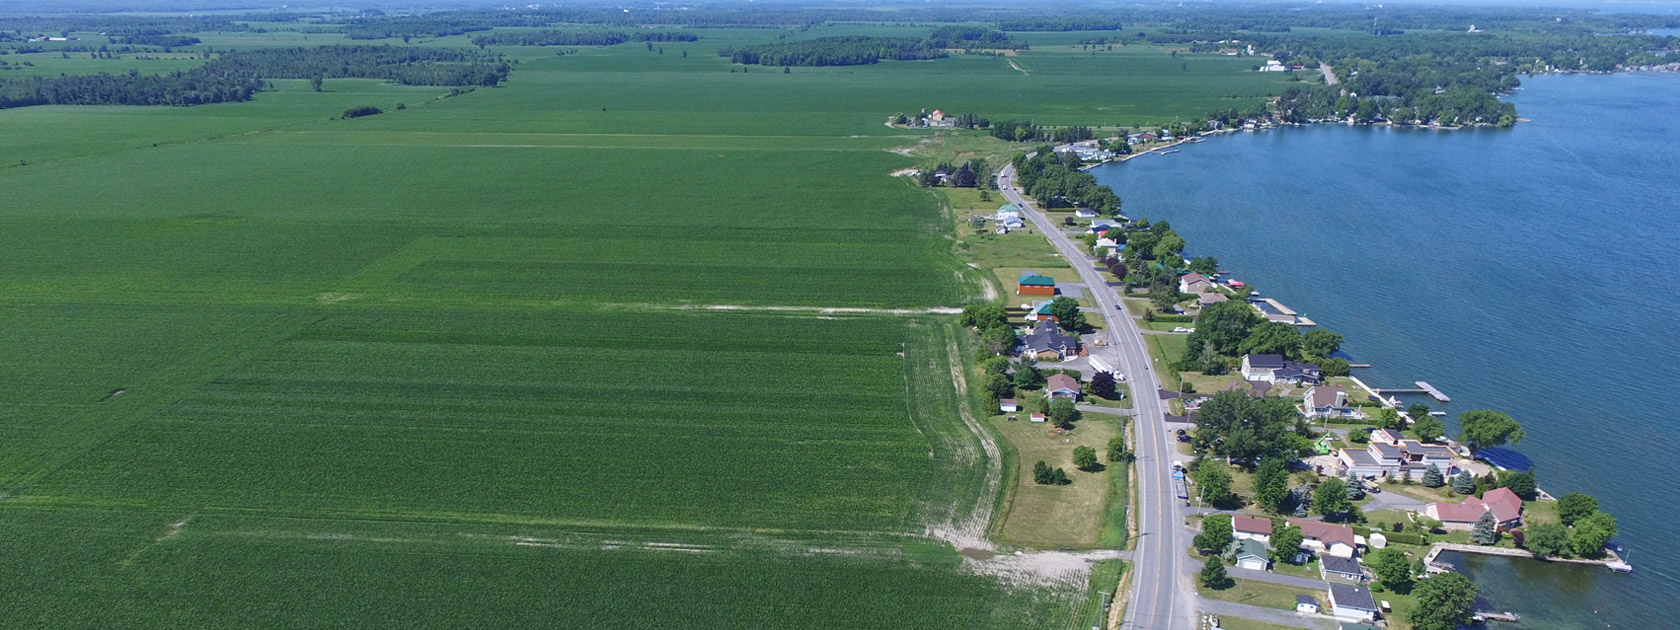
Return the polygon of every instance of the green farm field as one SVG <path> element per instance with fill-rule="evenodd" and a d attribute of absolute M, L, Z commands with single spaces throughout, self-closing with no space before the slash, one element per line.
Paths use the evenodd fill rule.
<path fill-rule="evenodd" d="M 504 86 L 462 93 L 366 80 L 280 81 L 250 102 L 190 107 L 28 107 L 1 111 L 0 183 L 0 380 L 0 625 L 11 627 L 291 627 L 1084 628 L 1100 623 L 1102 597 L 1120 577 L 1115 561 L 1055 571 L 980 552 L 1002 494 L 1002 462 L 960 376 L 970 342 L 945 310 L 981 299 L 989 279 L 951 254 L 957 237 L 940 198 L 888 174 L 919 163 L 900 151 L 932 133 L 885 127 L 887 115 L 926 107 L 1059 124 L 1144 124 L 1257 101 L 1283 84 L 1222 56 L 1172 56 L 1151 46 L 1083 56 L 1048 43 L 1016 57 L 967 57 L 855 67 L 733 72 L 717 47 L 771 40 L 779 31 L 703 29 L 701 42 L 665 44 L 664 55 L 631 43 L 559 56 L 550 48 L 501 48 L 519 63 Z M 189 53 L 162 59 L 65 59 L 51 52 L 6 56 L 32 73 L 171 72 L 203 62 Z M 202 33 L 216 50 L 345 42 L 338 34 Z M 796 36 L 924 33 L 925 27 L 823 26 Z M 347 106 L 385 107 L 383 115 L 336 121 Z M 413 41 L 414 46 L 469 46 L 461 36 Z"/>

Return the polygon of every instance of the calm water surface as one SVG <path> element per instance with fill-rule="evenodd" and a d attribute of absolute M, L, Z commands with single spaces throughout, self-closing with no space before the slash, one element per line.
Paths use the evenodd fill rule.
<path fill-rule="evenodd" d="M 1190 242 L 1190 255 L 1214 255 L 1238 277 L 1349 339 L 1345 348 L 1359 360 L 1376 366 L 1359 374 L 1375 386 L 1400 387 L 1425 379 L 1452 397 L 1449 415 L 1476 408 L 1502 408 L 1524 423 L 1528 436 L 1517 448 L 1534 459 L 1540 484 L 1550 492 L 1584 491 L 1596 495 L 1621 522 L 1618 543 L 1631 548 L 1632 577 L 1504 560 L 1477 561 L 1469 567 L 1493 604 L 1523 614 L 1525 628 L 1665 628 L 1680 605 L 1680 530 L 1672 516 L 1680 507 L 1680 439 L 1674 398 L 1680 393 L 1680 129 L 1680 74 L 1533 77 L 1513 99 L 1528 122 L 1509 130 L 1431 131 L 1324 126 L 1226 135 L 1169 155 L 1148 155 L 1093 171 L 1123 197 L 1129 215 L 1168 220 Z"/>

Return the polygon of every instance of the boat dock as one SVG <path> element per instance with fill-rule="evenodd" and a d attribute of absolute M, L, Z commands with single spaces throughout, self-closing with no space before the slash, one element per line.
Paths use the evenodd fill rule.
<path fill-rule="evenodd" d="M 1515 612 L 1476 612 L 1472 618 L 1483 622 L 1490 621 L 1494 621 L 1516 623 L 1520 622 L 1520 618 Z"/>
<path fill-rule="evenodd" d="M 1375 392 L 1382 394 L 1425 394 L 1429 395 L 1438 401 L 1445 403 L 1451 401 L 1450 397 L 1428 383 L 1423 381 L 1415 381 L 1415 388 L 1375 388 Z"/>
<path fill-rule="evenodd" d="M 1456 543 L 1436 542 L 1422 560 L 1430 575 L 1455 569 L 1450 564 L 1437 561 L 1438 556 L 1444 551 L 1523 558 L 1534 558 L 1533 554 L 1527 550 Z M 1613 549 L 1605 548 L 1607 558 L 1603 560 L 1572 558 L 1544 558 L 1535 560 L 1547 562 L 1604 566 L 1618 572 L 1629 573 L 1633 568 Z"/>

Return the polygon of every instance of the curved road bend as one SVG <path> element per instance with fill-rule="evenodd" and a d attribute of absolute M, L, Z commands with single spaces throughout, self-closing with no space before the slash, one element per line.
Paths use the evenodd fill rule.
<path fill-rule="evenodd" d="M 1072 267 L 1077 270 L 1108 325 L 1109 348 L 1090 348 L 1108 355 L 1123 372 L 1133 391 L 1137 432 L 1138 542 L 1134 557 L 1132 588 L 1122 628 L 1141 630 L 1198 630 L 1197 597 L 1191 586 L 1181 505 L 1171 487 L 1170 469 L 1176 453 L 1164 424 L 1163 406 L 1157 391 L 1159 384 L 1136 324 L 1121 308 L 1119 300 L 1081 248 L 1033 206 L 1013 186 L 1014 170 L 1011 164 L 998 172 L 998 188 L 1055 246 Z"/>

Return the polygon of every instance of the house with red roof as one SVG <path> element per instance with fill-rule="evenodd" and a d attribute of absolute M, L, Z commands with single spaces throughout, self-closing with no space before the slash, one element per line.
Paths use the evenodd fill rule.
<path fill-rule="evenodd" d="M 1428 504 L 1425 509 L 1425 513 L 1428 517 L 1441 521 L 1445 530 L 1469 530 L 1487 512 L 1493 513 L 1500 531 L 1504 531 L 1522 525 L 1522 500 L 1510 490 L 1506 488 L 1497 488 L 1485 492 L 1481 498 L 1468 497 L 1461 503 L 1448 503 L 1440 502 Z"/>
<path fill-rule="evenodd" d="M 1303 546 L 1312 549 L 1316 552 L 1344 558 L 1354 557 L 1357 552 L 1357 542 L 1353 531 L 1349 526 L 1324 522 L 1289 519 L 1290 524 L 1300 527 L 1303 535 Z"/>

